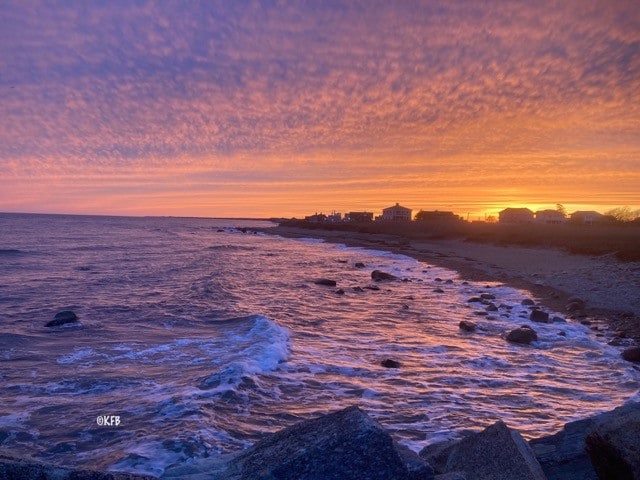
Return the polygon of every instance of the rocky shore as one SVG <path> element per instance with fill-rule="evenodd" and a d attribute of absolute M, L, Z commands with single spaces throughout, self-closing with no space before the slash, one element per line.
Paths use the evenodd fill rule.
<path fill-rule="evenodd" d="M 348 246 L 387 251 L 406 255 L 421 261 L 457 271 L 463 279 L 478 281 L 498 281 L 513 287 L 525 289 L 533 293 L 549 309 L 569 314 L 578 320 L 588 318 L 593 330 L 607 331 L 613 339 L 634 339 L 640 343 L 640 262 L 621 262 L 612 255 L 597 256 L 577 255 L 553 248 L 534 248 L 476 243 L 453 238 L 441 239 L 417 240 L 395 235 L 377 234 L 279 226 L 262 230 L 267 233 L 292 238 L 318 238 L 328 242 L 344 244 Z M 583 300 L 582 308 L 567 312 L 571 298 L 579 298 Z"/>
<path fill-rule="evenodd" d="M 418 454 L 396 443 L 386 430 L 357 406 L 306 420 L 267 436 L 248 449 L 228 455 L 202 459 L 168 468 L 161 478 L 179 480 L 355 480 L 601 480 L 621 479 L 640 480 L 640 403 L 629 403 L 612 411 L 568 424 L 557 434 L 526 442 L 519 433 L 499 420 L 478 432 L 467 432 L 461 439 L 442 442 L 427 446 Z M 72 470 L 0 457 L 0 479 L 87 480 L 147 480 L 153 477 L 125 474 Z"/>

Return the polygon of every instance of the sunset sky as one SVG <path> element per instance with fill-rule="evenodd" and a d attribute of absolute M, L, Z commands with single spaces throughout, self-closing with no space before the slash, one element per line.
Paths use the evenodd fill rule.
<path fill-rule="evenodd" d="M 588 208 L 603 211 L 618 206 L 640 207 L 640 5 L 637 0 L 493 1 L 476 0 L 247 2 L 243 1 L 5 1 L 0 2 L 0 211 L 145 215 L 228 216 L 300 216 L 318 211 L 380 210 L 397 202 L 414 209 L 451 210 L 461 215 L 482 216 L 509 206 L 552 207 L 561 202 L 569 211 Z"/>

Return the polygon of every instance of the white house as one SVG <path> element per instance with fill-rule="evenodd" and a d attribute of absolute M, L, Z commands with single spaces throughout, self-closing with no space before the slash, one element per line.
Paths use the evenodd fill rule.
<path fill-rule="evenodd" d="M 539 223 L 550 224 L 560 224 L 566 222 L 566 218 L 564 214 L 557 210 L 550 209 L 535 211 L 535 221 Z"/>
<path fill-rule="evenodd" d="M 526 208 L 507 208 L 499 212 L 499 223 L 528 223 L 533 222 L 534 218 L 534 214 L 530 209 Z"/>
<path fill-rule="evenodd" d="M 397 202 L 395 206 L 394 206 L 383 209 L 383 212 L 380 218 L 383 221 L 411 221 L 412 217 L 412 209 L 406 207 L 400 206 Z"/>

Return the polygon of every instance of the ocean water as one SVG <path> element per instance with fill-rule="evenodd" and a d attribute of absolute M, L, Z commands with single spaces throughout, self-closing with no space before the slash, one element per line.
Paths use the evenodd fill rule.
<path fill-rule="evenodd" d="M 529 438 L 556 432 L 565 422 L 617 406 L 638 395 L 640 373 L 619 358 L 620 351 L 579 323 L 532 324 L 540 339 L 529 347 L 506 343 L 503 333 L 528 322 L 528 309 L 519 303 L 532 294 L 499 284 L 466 282 L 455 273 L 399 255 L 328 244 L 309 239 L 295 240 L 253 233 L 250 228 L 268 226 L 266 222 L 200 219 L 95 217 L 0 214 L 0 453 L 63 465 L 159 475 L 171 464 L 242 449 L 269 433 L 306 418 L 356 404 L 388 428 L 397 440 L 415 450 L 465 429 L 482 428 L 500 418 Z M 68 309 L 78 313 L 79 324 L 48 328 L 44 326 L 59 311 Z M 495 295 L 496 313 L 467 300 L 482 293 Z M 371 282 L 370 274 L 375 268 L 390 272 L 408 281 Z M 479 329 L 471 334 L 458 330 L 460 320 L 477 321 Z M 387 369 L 379 364 L 387 357 L 401 362 L 401 369 Z M 314 284 L 317 277 L 337 280 L 336 288 Z"/>

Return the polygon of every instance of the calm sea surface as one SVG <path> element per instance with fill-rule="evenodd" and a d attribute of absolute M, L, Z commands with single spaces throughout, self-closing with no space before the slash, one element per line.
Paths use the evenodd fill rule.
<path fill-rule="evenodd" d="M 565 422 L 617 406 L 638 394 L 640 373 L 619 359 L 619 350 L 596 339 L 586 326 L 573 323 L 533 324 L 540 337 L 531 347 L 508 344 L 500 335 L 526 322 L 527 309 L 519 304 L 530 293 L 495 284 L 464 282 L 456 273 L 395 254 L 241 232 L 240 228 L 266 226 L 266 222 L 168 218 L 127 218 L 0 214 L 0 453 L 63 465 L 157 474 L 173 463 L 245 448 L 264 434 L 316 415 L 357 403 L 413 450 L 463 429 L 484 427 L 500 418 L 530 437 L 553 433 Z M 49 328 L 43 326 L 59 311 L 68 309 L 77 312 L 80 324 Z M 378 283 L 379 290 L 369 290 L 373 268 L 410 280 Z M 466 301 L 483 293 L 493 294 L 499 310 L 482 316 L 485 306 Z M 479 330 L 472 334 L 461 333 L 457 324 L 464 319 L 478 322 Z M 97 416 L 119 416 L 119 425 L 98 425 Z M 387 357 L 402 362 L 400 369 L 384 369 L 379 363 Z M 338 288 L 313 284 L 318 277 L 337 280 Z"/>

